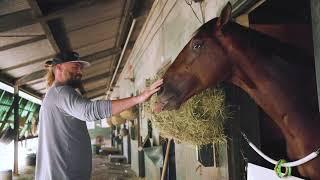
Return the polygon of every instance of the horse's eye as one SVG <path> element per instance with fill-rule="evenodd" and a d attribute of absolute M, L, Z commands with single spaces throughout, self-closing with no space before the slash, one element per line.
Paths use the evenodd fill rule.
<path fill-rule="evenodd" d="M 195 44 L 193 47 L 193 49 L 197 49 L 201 48 L 201 44 Z"/>
<path fill-rule="evenodd" d="M 203 40 L 199 39 L 194 39 L 192 43 L 192 46 L 191 46 L 193 50 L 197 50 L 203 47 L 204 43 Z"/>

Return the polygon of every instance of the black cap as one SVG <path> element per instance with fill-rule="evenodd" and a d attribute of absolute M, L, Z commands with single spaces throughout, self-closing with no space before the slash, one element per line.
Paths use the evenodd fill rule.
<path fill-rule="evenodd" d="M 82 64 L 84 68 L 85 67 L 91 66 L 89 62 L 80 60 L 80 57 L 78 53 L 76 52 L 69 51 L 65 51 L 57 54 L 53 59 L 54 60 L 48 61 L 45 63 L 48 65 L 55 65 L 64 63 L 69 62 L 77 62 Z"/>

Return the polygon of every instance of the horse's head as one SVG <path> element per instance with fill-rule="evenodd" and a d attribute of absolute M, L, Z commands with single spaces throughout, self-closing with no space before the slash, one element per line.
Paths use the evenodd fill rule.
<path fill-rule="evenodd" d="M 159 101 L 156 106 L 155 110 L 160 112 L 163 108 L 169 110 L 178 108 L 179 106 L 189 98 L 199 92 L 209 87 L 217 85 L 220 82 L 228 78 L 231 72 L 231 65 L 224 47 L 223 48 L 219 42 L 218 37 L 223 35 L 222 29 L 229 21 L 231 14 L 231 5 L 229 2 L 224 8 L 220 16 L 206 23 L 197 31 L 193 37 L 180 53 L 174 62 L 165 73 L 164 78 L 164 83 L 161 89 L 158 93 L 159 97 Z"/>

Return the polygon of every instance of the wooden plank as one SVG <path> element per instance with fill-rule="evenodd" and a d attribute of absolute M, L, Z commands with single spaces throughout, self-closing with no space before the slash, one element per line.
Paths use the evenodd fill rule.
<path fill-rule="evenodd" d="M 121 52 L 120 51 L 119 49 L 106 49 L 108 50 L 101 51 L 81 58 L 82 60 L 87 61 L 92 63 L 101 59 Z M 54 57 L 54 55 L 49 55 L 51 56 L 48 56 L 31 61 L 17 65 L 16 66 L 5 69 L 2 71 L 7 71 L 21 67 L 27 65 L 31 63 L 35 63 L 44 61 L 50 59 Z M 29 83 L 27 82 L 33 81 L 42 78 L 45 72 L 45 70 L 43 69 L 32 73 L 32 76 L 25 78 L 24 77 L 23 84 Z"/>
<path fill-rule="evenodd" d="M 96 76 L 91 77 L 83 80 L 83 82 L 84 84 L 92 81 L 92 82 L 97 81 L 101 79 L 110 78 L 108 77 L 112 74 L 109 72 L 105 72 Z"/>
<path fill-rule="evenodd" d="M 44 35 L 38 35 L 40 36 L 36 36 L 33 38 L 29 39 L 19 42 L 11 44 L 10 44 L 0 47 L 0 51 L 4 51 L 9 49 L 14 48 L 21 46 L 26 45 L 30 43 L 34 43 L 38 41 L 40 41 L 46 39 L 46 36 Z"/>
<path fill-rule="evenodd" d="M 8 14 L 20 11 L 27 9 L 31 8 L 30 7 L 26 0 L 2 0 L 0 4 L 0 15 Z"/>
<path fill-rule="evenodd" d="M 36 23 L 35 17 L 34 19 L 33 17 L 32 10 L 28 9 L 27 9 L 25 10 L 24 10 L 9 14 L 1 16 L 0 17 L 0 32 L 8 31 L 24 26 L 30 25 Z"/>

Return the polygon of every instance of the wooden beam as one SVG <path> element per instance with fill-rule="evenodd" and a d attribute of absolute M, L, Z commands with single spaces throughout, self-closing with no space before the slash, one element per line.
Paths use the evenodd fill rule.
<path fill-rule="evenodd" d="M 111 48 L 109 49 L 108 49 L 92 54 L 85 56 L 81 58 L 82 60 L 87 61 L 91 63 L 96 60 L 97 60 L 113 55 L 119 54 L 121 51 L 121 49 L 117 48 Z"/>
<path fill-rule="evenodd" d="M 10 31 L 10 30 L 25 26 L 30 25 L 36 23 L 36 21 L 33 17 L 32 10 L 28 9 L 20 11 L 14 13 L 8 14 L 1 16 L 0 17 L 0 32 Z"/>
<path fill-rule="evenodd" d="M 86 0 L 80 1 L 72 5 L 65 7 L 61 7 L 61 9 L 51 13 L 45 16 L 43 16 L 38 4 L 36 0 L 27 0 L 29 4 L 31 7 L 31 9 L 23 9 L 23 10 L 8 14 L 0 16 L 0 32 L 8 31 L 14 29 L 25 26 L 40 22 L 42 24 L 46 24 L 46 22 L 57 18 L 60 18 L 74 11 L 82 8 L 86 8 L 98 3 L 100 4 L 107 3 L 112 3 L 112 1 L 98 0 L 92 1 L 88 1 Z M 50 30 L 47 27 L 43 26 L 43 27 L 46 31 Z M 32 12 L 33 10 L 35 13 L 34 15 Z"/>
<path fill-rule="evenodd" d="M 0 82 L 2 82 L 10 86 L 14 86 L 14 84 L 16 80 L 16 79 L 9 75 L 7 74 L 2 73 L 4 72 L 0 72 Z M 41 99 L 41 94 L 37 92 L 30 88 L 23 86 L 19 89 L 38 98 Z"/>
<path fill-rule="evenodd" d="M 119 18 L 119 21 L 121 17 L 119 16 L 113 16 L 115 17 L 110 17 L 104 18 L 104 19 L 97 22 L 91 23 L 90 22 L 87 24 L 83 24 L 76 27 L 72 27 L 69 29 L 67 29 L 68 34 L 70 32 L 77 31 L 87 28 L 92 27 L 92 26 L 100 24 L 109 22 L 110 21 L 118 20 Z"/>
<path fill-rule="evenodd" d="M 46 39 L 46 36 L 44 35 L 38 35 L 40 36 L 36 36 L 33 38 L 29 39 L 19 42 L 7 45 L 0 47 L 0 51 L 4 51 L 12 48 L 16 48 L 17 47 L 26 45 L 30 43 L 33 43 Z"/>
<path fill-rule="evenodd" d="M 91 81 L 95 81 L 106 78 L 110 78 L 109 77 L 111 74 L 111 72 L 104 72 L 104 73 L 91 77 L 83 80 L 83 84 L 87 83 Z"/>
<path fill-rule="evenodd" d="M 24 84 L 30 86 L 41 83 L 44 81 L 44 77 L 42 78 L 36 79 L 32 81 L 30 81 Z"/>
<path fill-rule="evenodd" d="M 108 49 L 94 53 L 95 54 L 90 54 L 81 58 L 82 60 L 87 61 L 92 63 L 93 62 L 96 60 L 97 60 L 113 55 L 119 54 L 121 50 L 117 48 L 112 48 Z M 43 57 L 30 61 L 13 66 L 8 68 L 2 69 L 2 72 L 7 72 L 11 70 L 23 67 L 27 65 L 33 64 L 35 63 L 42 62 L 46 60 L 52 59 L 55 55 L 54 53 L 53 55 L 51 55 Z"/>
<path fill-rule="evenodd" d="M 27 9 L 29 9 L 30 8 L 27 2 L 22 0 L 2 0 L 0 4 L 0 14 L 3 15 L 12 13 L 20 11 Z"/>
<path fill-rule="evenodd" d="M 60 50 L 61 51 L 72 51 L 69 38 L 67 32 L 65 28 L 65 25 L 62 18 L 57 18 L 59 19 L 55 19 L 48 21 L 47 20 L 47 25 L 51 31 L 51 33 L 55 41 L 55 42 Z"/>
<path fill-rule="evenodd" d="M 116 54 L 120 53 L 120 49 L 116 49 L 112 48 L 113 49 L 109 49 L 105 50 L 92 54 L 82 57 L 81 59 L 88 62 L 92 63 L 106 57 Z M 43 69 L 29 74 L 33 74 L 34 75 L 27 77 L 23 80 L 23 84 L 27 84 L 28 82 L 36 80 L 42 78 L 46 71 L 47 70 Z M 21 67 L 28 65 L 32 63 L 42 62 L 42 61 L 50 59 L 54 57 L 54 55 L 49 55 L 51 56 L 48 56 L 24 63 L 20 64 L 16 66 L 11 67 L 3 70 L 4 72 Z M 23 77 L 20 77 L 16 79 L 20 79 Z"/>
<path fill-rule="evenodd" d="M 45 32 L 45 33 L 47 37 L 47 38 L 51 44 L 56 53 L 59 52 L 60 52 L 60 50 L 56 42 L 55 38 L 52 33 L 48 25 L 45 21 L 40 21 L 40 23 Z M 41 17 L 42 15 L 41 9 L 40 9 L 38 4 L 37 1 L 33 0 L 27 0 L 32 9 L 37 17 Z"/>
<path fill-rule="evenodd" d="M 23 77 L 17 79 L 16 83 L 19 85 L 23 85 L 27 83 L 28 82 L 38 79 L 43 78 L 45 76 L 46 72 L 46 70 L 45 69 L 41 69 L 43 70 L 36 71 L 23 76 Z"/>
<path fill-rule="evenodd" d="M 49 15 L 44 16 L 40 16 L 36 19 L 40 22 L 43 21 L 47 21 L 63 17 L 68 14 L 72 14 L 70 13 L 73 12 L 83 8 L 87 8 L 94 5 L 100 4 L 113 3 L 112 1 L 100 0 L 89 1 L 87 0 L 81 0 L 71 5 L 60 7 L 62 8 L 57 7 L 59 10 L 56 11 L 48 14 Z"/>
<path fill-rule="evenodd" d="M 11 70 L 19 68 L 32 64 L 42 62 L 46 60 L 51 59 L 56 55 L 54 54 L 51 55 L 43 57 L 30 61 L 23 63 L 13 66 L 3 69 L 2 68 L 2 72 L 7 72 Z"/>

